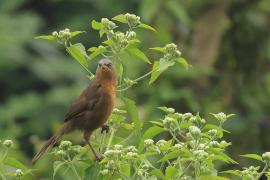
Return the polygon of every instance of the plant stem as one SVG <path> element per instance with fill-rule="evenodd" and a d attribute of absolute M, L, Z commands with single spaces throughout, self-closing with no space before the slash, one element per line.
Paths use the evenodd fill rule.
<path fill-rule="evenodd" d="M 265 164 L 264 168 L 263 169 L 260 173 L 256 179 L 259 180 L 260 178 L 265 172 L 269 166 L 269 164 Z"/>
<path fill-rule="evenodd" d="M 111 146 L 112 140 L 114 136 L 115 132 L 115 130 L 113 127 L 112 130 L 109 140 L 106 150 L 107 151 L 108 151 L 110 146 Z"/>

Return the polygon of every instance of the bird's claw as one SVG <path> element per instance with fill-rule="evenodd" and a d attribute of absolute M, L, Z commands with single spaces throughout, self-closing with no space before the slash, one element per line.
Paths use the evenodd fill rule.
<path fill-rule="evenodd" d="M 109 131 L 109 126 L 105 124 L 103 125 L 102 125 L 101 129 L 102 127 L 101 132 L 102 133 L 105 131 L 107 134 Z"/>

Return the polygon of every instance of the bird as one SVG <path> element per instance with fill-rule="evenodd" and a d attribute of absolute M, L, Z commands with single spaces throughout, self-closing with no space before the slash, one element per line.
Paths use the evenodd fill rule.
<path fill-rule="evenodd" d="M 58 142 L 58 141 L 64 134 L 69 133 L 77 129 L 83 132 L 84 139 L 89 146 L 96 160 L 99 161 L 102 159 L 97 154 L 92 146 L 90 142 L 90 138 L 93 131 L 101 127 L 103 132 L 104 131 L 108 132 L 109 128 L 106 122 L 113 110 L 115 104 L 117 83 L 117 77 L 113 63 L 108 59 L 101 59 L 98 63 L 96 71 L 95 76 L 88 86 L 81 94 L 71 105 L 64 117 L 64 122 L 55 134 L 45 143 L 37 154 L 33 157 L 32 162 L 33 163 L 39 159 L 47 150 L 50 146 L 51 147 Z"/>

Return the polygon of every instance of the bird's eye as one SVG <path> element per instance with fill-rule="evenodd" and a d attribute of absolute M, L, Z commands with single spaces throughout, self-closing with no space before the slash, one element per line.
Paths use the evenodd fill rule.
<path fill-rule="evenodd" d="M 111 67 L 112 65 L 112 63 L 110 63 L 106 64 L 107 67 Z"/>
<path fill-rule="evenodd" d="M 100 63 L 98 65 L 100 68 L 102 64 Z"/>

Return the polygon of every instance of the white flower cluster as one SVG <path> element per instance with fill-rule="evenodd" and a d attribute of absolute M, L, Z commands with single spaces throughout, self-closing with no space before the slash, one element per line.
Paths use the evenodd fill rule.
<path fill-rule="evenodd" d="M 3 143 L 4 146 L 8 148 L 10 148 L 14 146 L 14 144 L 12 140 L 4 140 Z"/>
<path fill-rule="evenodd" d="M 243 178 L 246 179 L 246 178 L 251 179 L 256 179 L 258 177 L 259 173 L 258 174 L 259 167 L 249 166 L 251 167 L 245 168 L 240 172 Z"/>
<path fill-rule="evenodd" d="M 141 25 L 140 17 L 133 14 L 126 13 L 125 16 L 126 19 L 128 23 L 131 27 L 135 27 L 139 25 L 140 23 Z"/>
<path fill-rule="evenodd" d="M 196 126 L 190 126 L 189 128 L 189 132 L 191 135 L 191 136 L 195 138 L 195 137 L 199 137 L 201 134 L 201 130 Z"/>
<path fill-rule="evenodd" d="M 270 152 L 264 152 L 266 153 L 262 154 L 262 158 L 263 160 L 266 164 L 270 164 Z"/>
<path fill-rule="evenodd" d="M 145 147 L 146 146 L 150 146 L 154 144 L 154 141 L 151 139 L 148 139 L 144 140 Z"/>

